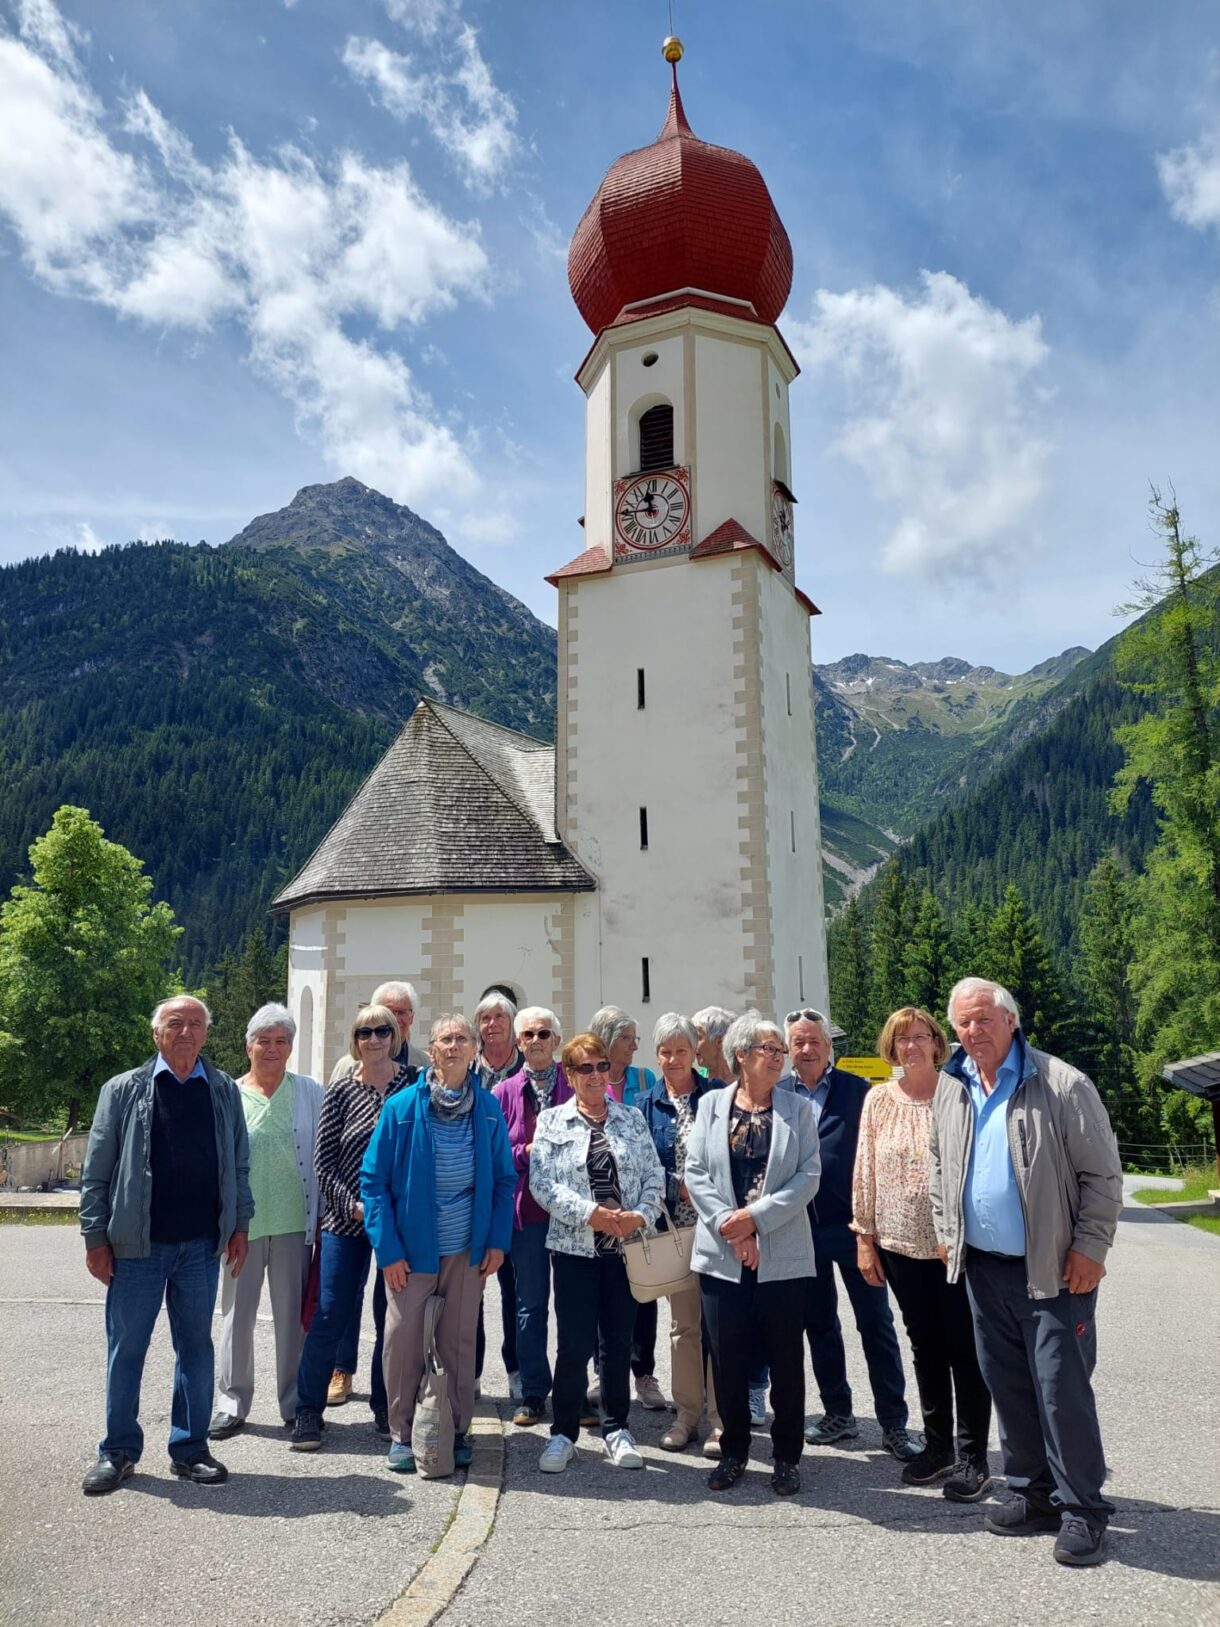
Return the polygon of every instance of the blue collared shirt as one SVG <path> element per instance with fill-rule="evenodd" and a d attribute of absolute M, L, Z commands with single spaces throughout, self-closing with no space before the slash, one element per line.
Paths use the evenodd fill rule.
<path fill-rule="evenodd" d="M 162 1075 L 167 1074 L 176 1079 L 178 1078 L 169 1062 L 159 1052 L 153 1067 L 153 1082 Z M 187 1079 L 199 1077 L 206 1079 L 206 1070 L 201 1055 L 197 1060 Z"/>
<path fill-rule="evenodd" d="M 1022 1257 L 1026 1251 L 1026 1232 L 1021 1200 L 1010 1152 L 1007 1129 L 1007 1107 L 1023 1073 L 1024 1051 L 1016 1037 L 997 1073 L 995 1085 L 989 1096 L 984 1092 L 975 1062 L 966 1055 L 962 1060 L 963 1077 L 976 1115 L 964 1196 L 965 1241 L 968 1245 L 993 1253 Z"/>
<path fill-rule="evenodd" d="M 789 1075 L 795 1092 L 811 1102 L 813 1109 L 816 1123 L 820 1125 L 821 1116 L 829 1093 L 829 1076 L 833 1063 L 827 1067 L 817 1085 L 811 1088 L 804 1084 L 795 1070 Z"/>

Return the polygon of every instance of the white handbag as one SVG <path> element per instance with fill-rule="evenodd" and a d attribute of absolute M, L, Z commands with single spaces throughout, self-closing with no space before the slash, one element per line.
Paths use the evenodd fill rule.
<path fill-rule="evenodd" d="M 668 1216 L 668 1229 L 649 1236 L 642 1233 L 623 1243 L 623 1258 L 632 1295 L 637 1302 L 648 1303 L 695 1288 L 699 1282 L 690 1265 L 696 1226 L 675 1226 L 672 1216 Z"/>

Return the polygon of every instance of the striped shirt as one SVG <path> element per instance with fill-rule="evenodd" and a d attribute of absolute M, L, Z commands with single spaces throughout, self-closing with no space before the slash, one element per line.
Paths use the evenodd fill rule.
<path fill-rule="evenodd" d="M 430 1114 L 430 1127 L 434 1147 L 438 1250 L 441 1257 L 461 1253 L 469 1249 L 471 1243 L 474 1191 L 473 1111 L 447 1121 Z"/>
<path fill-rule="evenodd" d="M 322 1228 L 338 1236 L 365 1237 L 364 1222 L 355 1212 L 360 1200 L 360 1178 L 362 1162 L 385 1100 L 416 1078 L 416 1069 L 401 1063 L 384 1094 L 349 1074 L 328 1087 L 322 1103 L 315 1156 L 315 1165 L 323 1207 Z"/>

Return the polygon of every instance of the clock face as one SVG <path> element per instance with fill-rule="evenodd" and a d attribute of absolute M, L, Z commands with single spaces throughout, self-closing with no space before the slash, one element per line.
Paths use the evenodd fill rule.
<path fill-rule="evenodd" d="M 619 552 L 648 554 L 689 541 L 690 504 L 684 471 L 643 474 L 619 483 L 615 504 L 615 529 Z"/>
<path fill-rule="evenodd" d="M 781 565 L 786 569 L 791 568 L 793 561 L 793 517 L 791 501 L 782 490 L 777 487 L 773 491 L 771 505 L 771 529 L 773 550 Z"/>

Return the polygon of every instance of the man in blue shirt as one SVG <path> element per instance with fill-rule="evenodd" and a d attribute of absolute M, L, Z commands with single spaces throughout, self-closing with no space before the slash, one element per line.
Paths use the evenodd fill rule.
<path fill-rule="evenodd" d="M 812 1008 L 787 1014 L 786 1031 L 793 1070 L 776 1087 L 793 1089 L 811 1101 L 819 1130 L 823 1174 L 810 1214 L 817 1266 L 817 1276 L 806 1280 L 805 1324 L 823 1415 L 805 1430 L 806 1441 L 815 1446 L 858 1437 L 859 1427 L 854 1415 L 835 1282 L 836 1266 L 848 1295 L 865 1355 L 876 1415 L 885 1448 L 903 1464 L 912 1460 L 921 1448 L 908 1432 L 904 1372 L 886 1287 L 870 1286 L 858 1268 L 855 1232 L 851 1232 L 853 1171 L 862 1107 L 870 1089 L 868 1081 L 834 1066 L 829 1022 Z"/>

